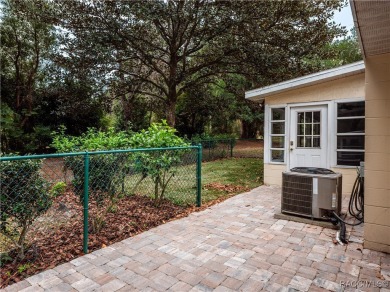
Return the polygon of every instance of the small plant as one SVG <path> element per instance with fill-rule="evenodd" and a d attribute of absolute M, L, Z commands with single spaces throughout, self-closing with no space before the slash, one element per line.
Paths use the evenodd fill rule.
<path fill-rule="evenodd" d="M 41 160 L 20 160 L 18 161 L 4 161 L 0 163 L 0 185 L 1 189 L 0 202 L 1 207 L 0 220 L 0 229 L 1 233 L 12 241 L 18 250 L 17 259 L 23 259 L 25 250 L 25 240 L 29 229 L 35 220 L 49 209 L 52 203 L 51 197 L 49 193 L 48 184 L 41 176 L 39 172 L 41 165 Z"/>
<path fill-rule="evenodd" d="M 57 182 L 50 190 L 50 195 L 55 198 L 64 194 L 67 186 L 65 182 Z"/>
<path fill-rule="evenodd" d="M 18 267 L 18 273 L 21 274 L 23 273 L 31 267 L 31 264 L 27 263 L 26 264 L 20 265 Z"/>

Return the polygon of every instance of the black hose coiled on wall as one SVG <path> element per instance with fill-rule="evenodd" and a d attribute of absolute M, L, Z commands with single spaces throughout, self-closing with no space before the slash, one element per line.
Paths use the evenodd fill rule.
<path fill-rule="evenodd" d="M 341 218 L 334 212 L 333 213 L 334 216 L 341 222 L 348 225 L 355 226 L 362 224 L 364 221 L 364 177 L 360 176 L 359 172 L 358 171 L 358 175 L 355 181 L 352 191 L 349 203 L 348 211 L 352 217 L 359 221 L 356 223 L 349 223 L 345 221 Z"/>

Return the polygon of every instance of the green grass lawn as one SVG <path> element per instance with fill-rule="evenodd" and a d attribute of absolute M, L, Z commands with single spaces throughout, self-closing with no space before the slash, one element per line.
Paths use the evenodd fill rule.
<path fill-rule="evenodd" d="M 244 192 L 262 184 L 263 180 L 263 160 L 258 158 L 230 158 L 215 161 L 205 162 L 202 163 L 202 203 L 206 203 L 221 198 Z M 196 200 L 196 164 L 192 164 L 184 166 L 175 167 L 175 174 L 172 178 L 166 190 L 166 197 L 179 205 L 194 204 Z M 139 175 L 127 176 L 125 183 L 125 189 L 127 193 L 132 193 L 152 195 L 154 192 L 154 184 L 150 178 L 144 179 L 134 190 L 134 187 L 140 179 Z"/>
<path fill-rule="evenodd" d="M 202 194 L 202 202 L 205 203 L 223 197 L 244 192 L 244 188 L 252 189 L 263 184 L 263 160 L 258 158 L 230 158 L 221 160 L 206 162 L 202 164 L 202 183 L 203 187 Z M 242 187 L 242 189 L 238 188 L 235 190 L 227 190 L 205 187 L 206 185 L 216 183 L 224 185 L 232 185 Z"/>

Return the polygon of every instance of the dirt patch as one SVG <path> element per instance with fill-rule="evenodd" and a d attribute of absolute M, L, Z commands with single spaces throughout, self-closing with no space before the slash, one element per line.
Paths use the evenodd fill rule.
<path fill-rule="evenodd" d="M 248 187 L 238 185 L 228 184 L 223 184 L 215 182 L 207 184 L 202 188 L 207 189 L 211 189 L 221 191 L 223 191 L 229 194 L 232 193 L 242 192 L 246 192 L 250 190 L 250 188 Z"/>
<path fill-rule="evenodd" d="M 255 149 L 261 149 L 264 147 L 264 143 L 263 140 L 237 140 L 235 145 L 234 149 L 240 150 Z"/>
<path fill-rule="evenodd" d="M 263 156 L 263 152 L 264 144 L 263 140 L 237 140 L 235 145 L 233 149 L 233 156 L 237 158 L 262 158 Z"/>

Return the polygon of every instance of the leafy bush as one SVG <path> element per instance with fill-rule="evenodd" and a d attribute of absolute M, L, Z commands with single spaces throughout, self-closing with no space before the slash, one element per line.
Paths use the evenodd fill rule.
<path fill-rule="evenodd" d="M 172 168 L 174 164 L 180 162 L 180 158 L 184 151 L 144 152 L 90 155 L 89 170 L 89 180 L 90 200 L 94 201 L 98 207 L 97 214 L 91 215 L 93 232 L 98 232 L 103 227 L 105 214 L 112 209 L 121 193 L 118 188 L 122 183 L 122 194 L 124 189 L 123 185 L 127 174 L 137 172 L 142 174 L 141 179 L 136 185 L 135 189 L 145 178 L 150 177 L 155 185 L 155 201 L 157 205 L 163 198 L 167 185 L 176 172 Z M 90 130 L 80 137 L 66 137 L 63 131 L 54 135 L 53 145 L 59 152 L 105 150 L 127 148 L 154 148 L 180 146 L 188 146 L 186 142 L 175 134 L 176 130 L 170 127 L 164 122 L 152 124 L 149 128 L 138 133 L 119 132 L 115 134 L 112 129 L 108 132 L 98 132 L 94 130 Z M 84 180 L 84 157 L 80 156 L 65 157 L 65 166 L 73 171 L 74 178 L 72 183 L 82 203 L 84 196 L 83 190 Z M 104 209 L 106 199 L 111 203 Z"/>
<path fill-rule="evenodd" d="M 124 179 L 124 169 L 126 161 L 121 154 L 102 154 L 100 155 L 91 155 L 89 158 L 89 180 L 90 200 L 94 200 L 98 208 L 97 214 L 91 216 L 93 231 L 97 232 L 103 227 L 105 214 L 110 210 L 115 203 L 119 195 L 116 191 L 116 186 L 120 181 Z M 58 152 L 73 152 L 120 149 L 130 148 L 130 141 L 131 133 L 122 131 L 116 133 L 112 127 L 106 132 L 98 131 L 94 129 L 90 129 L 85 133 L 79 137 L 66 136 L 64 133 L 64 127 L 54 134 L 52 146 L 56 148 Z M 83 187 L 84 183 L 84 157 L 81 156 L 65 157 L 65 167 L 72 170 L 74 177 L 72 183 L 75 189 L 75 193 L 80 197 L 80 201 L 82 204 L 84 197 Z M 110 203 L 107 208 L 104 208 L 104 201 L 109 199 Z"/>
<path fill-rule="evenodd" d="M 52 203 L 51 197 L 49 193 L 48 183 L 42 178 L 39 172 L 41 165 L 41 160 L 19 160 L 17 161 L 4 161 L 0 163 L 0 182 L 1 190 L 0 201 L 1 205 L 0 226 L 0 230 L 2 234 L 10 239 L 14 243 L 18 250 L 18 258 L 22 259 L 24 257 L 25 245 L 25 239 L 28 231 L 34 220 L 47 211 Z"/>
<path fill-rule="evenodd" d="M 170 181 L 176 172 L 174 166 L 178 164 L 186 151 L 184 150 L 169 150 L 161 152 L 134 152 L 131 167 L 136 171 L 142 173 L 141 180 L 136 184 L 136 188 L 141 181 L 148 177 L 152 179 L 154 183 L 154 196 L 155 204 L 158 205 L 164 198 L 166 189 Z M 162 123 L 154 123 L 147 129 L 135 134 L 131 138 L 131 145 L 135 148 L 156 148 L 169 147 L 188 146 L 189 144 L 176 135 L 176 130 L 167 125 L 166 121 L 162 121 Z"/>
<path fill-rule="evenodd" d="M 130 148 L 130 138 L 133 133 L 123 131 L 115 132 L 114 128 L 109 128 L 109 130 L 105 132 L 101 131 L 91 128 L 85 133 L 78 137 L 70 136 L 65 135 L 65 128 L 61 127 L 58 132 L 53 132 L 53 141 L 52 146 L 59 152 L 66 152 L 89 151 L 103 150 L 120 149 L 125 149 Z"/>

